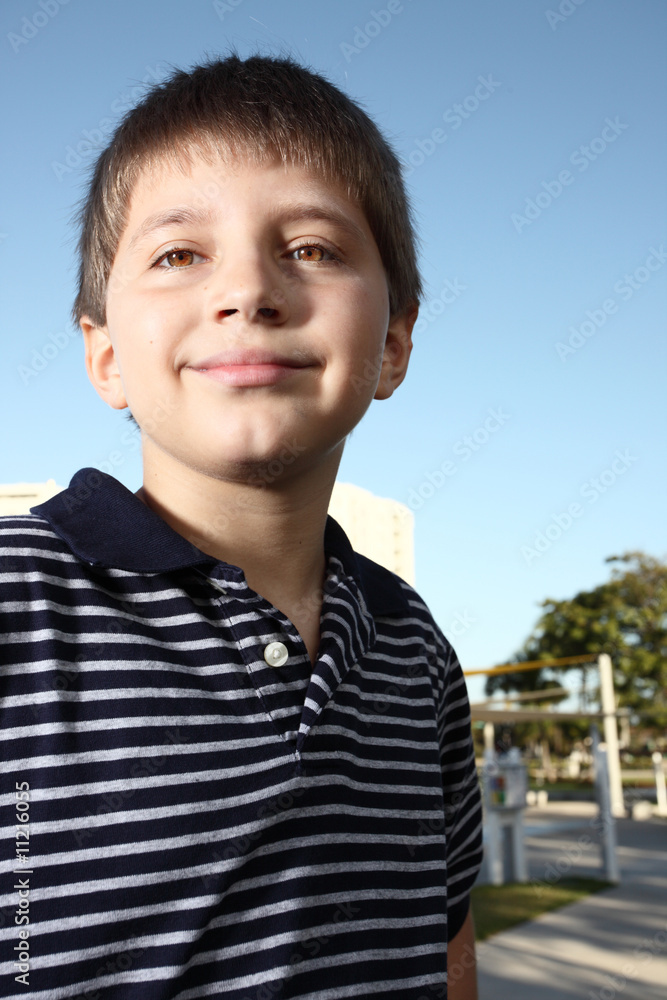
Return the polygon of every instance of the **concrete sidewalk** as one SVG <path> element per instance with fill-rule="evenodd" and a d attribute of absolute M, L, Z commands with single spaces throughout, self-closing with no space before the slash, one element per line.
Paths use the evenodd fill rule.
<path fill-rule="evenodd" d="M 616 1000 L 667 1000 L 667 821 L 655 819 L 647 821 L 617 820 L 618 855 L 621 884 L 478 943 L 479 1000 Z M 589 803 L 555 803 L 543 809 L 528 809 L 525 816 L 530 879 L 553 883 L 558 875 L 602 877 L 600 855 L 591 821 L 598 809 Z"/>

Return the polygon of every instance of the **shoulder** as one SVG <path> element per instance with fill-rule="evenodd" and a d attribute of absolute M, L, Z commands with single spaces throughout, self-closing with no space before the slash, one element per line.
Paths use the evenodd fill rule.
<path fill-rule="evenodd" d="M 385 621 L 387 627 L 393 625 L 394 629 L 420 635 L 430 654 L 429 659 L 438 664 L 440 670 L 449 668 L 452 663 L 457 662 L 453 648 L 437 624 L 426 601 L 414 587 L 393 572 L 363 555 L 355 553 L 363 590 L 370 609 L 376 618 Z"/>
<path fill-rule="evenodd" d="M 75 558 L 66 544 L 54 530 L 45 518 L 36 514 L 0 516 L 0 572 L 5 574 L 12 570 L 26 572 L 48 562 L 59 561 L 74 561 Z"/>
<path fill-rule="evenodd" d="M 21 514 L 0 516 L 0 551 L 6 552 L 19 550 L 31 545 L 40 547 L 48 540 L 55 540 L 59 538 L 44 517 L 36 514 Z"/>
<path fill-rule="evenodd" d="M 370 608 L 376 613 L 387 615 L 411 617 L 438 631 L 437 626 L 426 602 L 415 588 L 395 573 L 362 554 L 355 552 L 361 582 Z"/>
<path fill-rule="evenodd" d="M 80 567 L 72 553 L 43 517 L 33 514 L 0 516 L 0 646 L 3 650 L 3 664 L 6 660 L 8 635 L 27 634 L 45 628 L 45 609 L 53 602 L 62 602 L 64 589 L 71 587 L 80 573 Z M 15 652 L 20 647 L 13 644 L 12 648 Z"/>
<path fill-rule="evenodd" d="M 454 787 L 460 782 L 471 780 L 474 784 L 474 758 L 471 741 L 469 700 L 464 676 L 456 652 L 436 622 L 426 601 L 415 588 L 391 571 L 357 553 L 356 557 L 364 590 L 370 595 L 375 587 L 382 595 L 392 594 L 393 610 L 384 617 L 376 616 L 375 621 L 378 634 L 377 650 L 381 653 L 390 652 L 394 658 L 399 650 L 401 664 L 408 673 L 413 670 L 420 676 L 428 676 L 435 710 L 439 742 L 443 761 L 447 760 L 448 770 L 447 782 Z M 384 604 L 388 603 L 387 597 L 383 596 Z"/>

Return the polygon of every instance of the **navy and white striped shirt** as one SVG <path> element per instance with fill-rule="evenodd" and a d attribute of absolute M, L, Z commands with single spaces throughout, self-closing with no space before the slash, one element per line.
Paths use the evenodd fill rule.
<path fill-rule="evenodd" d="M 343 530 L 329 518 L 324 538 L 329 570 L 323 596 L 320 649 L 314 669 L 297 630 L 281 612 L 248 588 L 242 570 L 202 553 L 113 478 L 88 468 L 76 474 L 69 488 L 26 515 L 0 518 L 0 758 L 2 762 L 0 865 L 0 997 L 104 1000 L 337 1000 L 366 997 L 382 1000 L 429 1000 L 445 997 L 446 946 L 464 919 L 481 856 L 481 807 L 472 749 L 468 700 L 459 663 L 416 592 L 388 570 L 353 552 Z"/>

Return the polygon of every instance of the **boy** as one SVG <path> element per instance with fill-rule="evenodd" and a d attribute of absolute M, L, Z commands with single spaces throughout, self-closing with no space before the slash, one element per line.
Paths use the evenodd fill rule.
<path fill-rule="evenodd" d="M 0 587 L 2 728 L 11 825 L 22 829 L 2 889 L 5 982 L 27 997 L 152 1000 L 374 997 L 408 1000 L 446 996 L 446 950 L 450 947 L 450 1000 L 475 998 L 474 947 L 467 899 L 481 859 L 480 807 L 464 682 L 456 658 L 416 593 L 391 573 L 355 553 L 327 510 L 345 439 L 374 399 L 388 398 L 405 377 L 420 290 L 412 228 L 397 159 L 367 115 L 331 84 L 289 61 L 233 57 L 175 75 L 152 91 L 124 121 L 98 163 L 82 216 L 80 286 L 74 313 L 83 330 L 88 374 L 100 397 L 116 409 L 129 408 L 141 431 L 145 481 L 136 494 L 91 468 L 77 473 L 68 489 L 24 517 L 4 519 Z"/>

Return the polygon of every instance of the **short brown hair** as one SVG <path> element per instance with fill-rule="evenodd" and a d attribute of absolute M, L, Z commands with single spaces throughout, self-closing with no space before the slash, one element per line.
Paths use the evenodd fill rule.
<path fill-rule="evenodd" d="M 387 274 L 391 313 L 401 313 L 420 298 L 422 289 L 417 265 L 416 239 L 399 160 L 377 126 L 357 104 L 327 80 L 290 60 L 256 56 L 243 60 L 235 55 L 198 66 L 190 72 L 176 71 L 169 79 L 153 87 L 142 101 L 126 115 L 96 163 L 90 186 L 80 213 L 79 284 L 73 314 L 76 323 L 86 314 L 97 327 L 105 325 L 107 284 L 127 216 L 130 198 L 140 171 L 166 160 L 182 164 L 184 155 L 196 152 L 209 156 L 221 149 L 262 159 L 276 154 L 285 162 L 317 168 L 326 177 L 341 183 L 362 207 L 377 244 Z"/>

